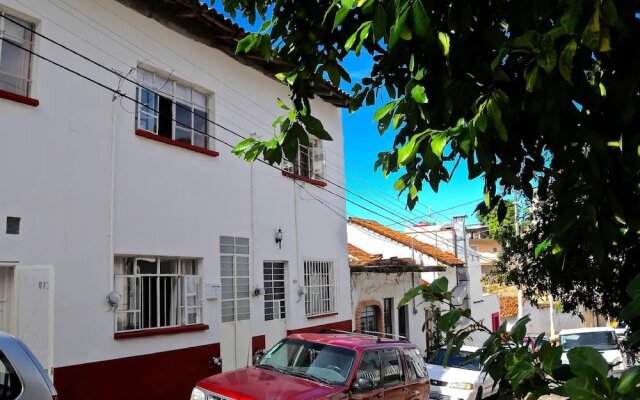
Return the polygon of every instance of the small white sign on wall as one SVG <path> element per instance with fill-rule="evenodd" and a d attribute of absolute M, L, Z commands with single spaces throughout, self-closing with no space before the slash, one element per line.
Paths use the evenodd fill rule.
<path fill-rule="evenodd" d="M 210 300 L 219 300 L 221 296 L 221 284 L 219 283 L 205 283 L 204 295 L 205 299 Z"/>

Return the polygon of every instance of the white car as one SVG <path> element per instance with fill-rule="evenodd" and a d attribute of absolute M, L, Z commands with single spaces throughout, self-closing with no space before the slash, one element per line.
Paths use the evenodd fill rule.
<path fill-rule="evenodd" d="M 436 400 L 440 399 L 455 400 L 470 400 L 483 399 L 493 395 L 497 392 L 497 388 L 493 388 L 494 381 L 489 375 L 481 371 L 481 368 L 478 357 L 465 364 L 464 361 L 465 357 L 479 349 L 476 347 L 466 346 L 462 346 L 461 350 L 458 355 L 450 357 L 447 366 L 443 368 L 443 364 L 446 348 L 439 349 L 427 362 L 427 368 L 430 379 L 431 388 L 429 399 Z"/>
<path fill-rule="evenodd" d="M 591 347 L 599 351 L 608 363 L 613 366 L 613 371 L 621 371 L 626 369 L 626 365 L 618 345 L 617 335 L 614 329 L 610 327 L 600 327 L 596 328 L 590 328 L 568 329 L 563 330 L 559 333 L 560 343 L 563 348 L 562 362 L 568 364 L 567 352 L 574 347 L 586 346 Z"/>

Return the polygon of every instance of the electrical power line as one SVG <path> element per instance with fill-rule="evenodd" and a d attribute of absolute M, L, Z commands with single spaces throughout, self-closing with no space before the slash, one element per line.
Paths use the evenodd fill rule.
<path fill-rule="evenodd" d="M 141 106 L 147 106 L 141 102 L 116 89 L 114 89 L 100 82 L 35 52 L 29 49 L 12 42 L 3 37 L 0 37 L 2 41 L 19 48 L 77 76 L 81 77 L 110 92 L 127 99 Z M 21 24 L 6 16 L 2 16 L 42 37 L 84 59 L 118 76 L 120 79 L 128 81 L 139 87 L 144 87 L 137 82 L 130 79 L 122 74 L 99 63 L 60 43 Z M 397 222 L 391 218 L 340 195 L 325 188 L 319 188 L 358 207 L 373 214 L 393 222 Z M 403 217 L 396 214 L 347 189 L 342 186 L 328 180 L 326 181 L 343 190 L 397 217 L 406 222 L 410 222 Z M 232 149 L 234 146 L 224 141 L 205 132 L 189 127 L 194 131 L 226 145 Z M 244 137 L 236 132 L 214 121 L 207 119 L 207 121 L 217 126 L 226 131 L 244 139 Z M 260 162 L 284 173 L 284 171 L 280 168 L 260 159 L 256 160 Z M 188 127 L 186 125 L 169 116 L 163 116 L 178 124 Z M 437 239 L 446 242 L 451 241 L 436 236 Z M 415 232 L 418 233 L 430 234 L 432 232 Z"/>

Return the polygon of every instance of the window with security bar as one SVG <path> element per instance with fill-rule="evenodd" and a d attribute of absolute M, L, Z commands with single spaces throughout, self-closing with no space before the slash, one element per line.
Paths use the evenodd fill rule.
<path fill-rule="evenodd" d="M 222 322 L 232 322 L 250 319 L 250 288 L 249 239 L 240 237 L 220 236 L 220 242 L 221 264 L 221 283 L 222 295 L 221 302 Z"/>
<path fill-rule="evenodd" d="M 208 95 L 189 86 L 172 79 L 169 75 L 164 75 L 138 67 L 138 81 L 142 87 L 137 89 L 138 98 L 137 113 L 137 128 L 170 139 L 203 148 L 209 148 L 208 125 L 208 112 L 207 103 Z"/>
<path fill-rule="evenodd" d="M 304 261 L 304 268 L 305 304 L 305 312 L 307 317 L 315 316 L 333 313 L 337 312 L 336 296 L 337 286 L 335 282 L 334 266 L 332 261 Z"/>
<path fill-rule="evenodd" d="M 283 170 L 290 173 L 318 180 L 322 180 L 325 179 L 325 158 L 324 151 L 321 146 L 321 141 L 317 139 L 310 139 L 310 146 L 304 146 L 300 145 L 295 162 L 285 159 L 283 162 Z"/>
<path fill-rule="evenodd" d="M 194 259 L 166 258 L 155 257 L 115 257 L 114 264 L 115 291 L 121 294 L 121 302 L 116 311 L 116 332 L 120 332 L 168 327 L 183 326 L 202 323 L 201 278 L 198 273 L 198 261 Z"/>
<path fill-rule="evenodd" d="M 278 319 L 284 319 L 286 315 L 285 286 L 284 269 L 286 265 L 282 262 L 264 262 L 263 266 L 264 290 L 265 321 L 268 321 Z"/>
<path fill-rule="evenodd" d="M 0 10 L 0 89 L 9 92 L 28 97 L 29 95 L 31 83 L 31 54 L 26 49 L 33 50 L 33 34 L 30 30 L 34 30 L 34 25 Z"/>

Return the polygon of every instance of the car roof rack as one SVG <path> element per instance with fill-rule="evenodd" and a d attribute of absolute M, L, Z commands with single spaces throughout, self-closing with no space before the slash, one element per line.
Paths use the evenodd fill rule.
<path fill-rule="evenodd" d="M 383 338 L 387 339 L 388 338 L 395 339 L 399 341 L 409 341 L 405 336 L 396 335 L 382 332 L 368 331 L 352 331 L 354 332 L 341 330 L 324 328 L 321 332 L 324 333 L 336 333 L 356 335 L 367 336 L 374 338 L 376 338 L 378 342 L 381 342 Z"/>

